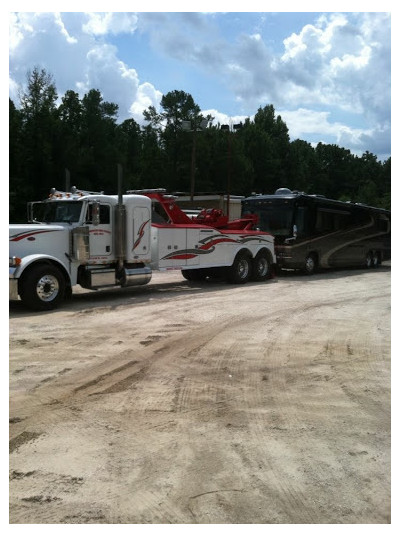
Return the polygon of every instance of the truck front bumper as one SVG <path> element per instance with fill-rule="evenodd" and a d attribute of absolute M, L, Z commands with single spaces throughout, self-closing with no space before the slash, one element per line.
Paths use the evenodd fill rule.
<path fill-rule="evenodd" d="M 18 279 L 14 278 L 14 274 L 16 270 L 17 269 L 9 267 L 9 300 L 18 300 Z"/>

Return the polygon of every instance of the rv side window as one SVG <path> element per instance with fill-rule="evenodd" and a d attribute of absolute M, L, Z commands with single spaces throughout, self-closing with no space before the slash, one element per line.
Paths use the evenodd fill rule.
<path fill-rule="evenodd" d="M 379 231 L 386 232 L 390 231 L 389 230 L 389 218 L 385 215 L 381 214 L 378 218 L 378 227 Z"/>
<path fill-rule="evenodd" d="M 371 222 L 371 217 L 368 211 L 369 210 L 362 209 L 364 208 L 355 207 L 352 216 L 354 225 L 362 225 Z"/>
<path fill-rule="evenodd" d="M 310 235 L 310 211 L 309 207 L 305 206 L 300 206 L 302 207 L 297 207 L 296 212 L 296 217 L 295 221 L 297 228 L 297 237 L 305 237 Z"/>
<path fill-rule="evenodd" d="M 350 223 L 350 212 L 342 211 L 331 209 L 319 208 L 317 211 L 316 227 L 316 231 L 322 233 L 337 231 L 349 227 Z"/>

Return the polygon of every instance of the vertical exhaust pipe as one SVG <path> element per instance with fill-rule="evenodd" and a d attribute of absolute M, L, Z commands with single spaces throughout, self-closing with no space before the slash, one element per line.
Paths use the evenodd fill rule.
<path fill-rule="evenodd" d="M 66 192 L 70 192 L 70 173 L 69 169 L 65 168 L 65 190 Z"/>
<path fill-rule="evenodd" d="M 117 164 L 118 176 L 118 201 L 115 214 L 115 247 L 118 264 L 117 271 L 117 278 L 124 278 L 123 271 L 125 256 L 126 258 L 125 251 L 126 235 L 125 231 L 126 225 L 126 212 L 125 207 L 123 204 L 122 185 L 123 181 L 123 172 L 121 164 Z"/>
<path fill-rule="evenodd" d="M 118 180 L 118 205 L 121 206 L 122 206 L 123 202 L 122 185 L 123 175 L 122 166 L 121 164 L 117 164 Z"/>

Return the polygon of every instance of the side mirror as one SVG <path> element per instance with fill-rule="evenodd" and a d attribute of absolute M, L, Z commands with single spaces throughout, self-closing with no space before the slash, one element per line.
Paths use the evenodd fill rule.
<path fill-rule="evenodd" d="M 92 225 L 97 226 L 100 224 L 100 203 L 95 201 L 92 205 Z"/>
<path fill-rule="evenodd" d="M 285 244 L 290 244 L 294 242 L 297 238 L 297 227 L 294 223 L 292 231 L 292 237 L 288 238 L 285 239 Z"/>

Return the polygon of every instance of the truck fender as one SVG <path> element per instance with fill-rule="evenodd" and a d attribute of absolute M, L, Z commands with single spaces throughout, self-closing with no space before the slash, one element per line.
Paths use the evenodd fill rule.
<path fill-rule="evenodd" d="M 260 245 L 255 251 L 254 254 L 254 258 L 256 258 L 260 253 L 264 253 L 268 256 L 271 263 L 271 264 L 275 262 L 274 253 L 270 248 L 264 245 Z"/>
<path fill-rule="evenodd" d="M 21 262 L 14 272 L 13 277 L 15 279 L 20 279 L 25 272 L 26 274 L 26 269 L 30 267 L 35 264 L 44 263 L 49 263 L 54 265 L 58 267 L 62 272 L 64 274 L 67 286 L 71 286 L 71 282 L 68 267 L 57 258 L 49 255 L 29 255 L 22 258 Z"/>
<path fill-rule="evenodd" d="M 239 247 L 235 250 L 232 261 L 230 264 L 230 266 L 232 266 L 237 258 L 237 257 L 241 255 L 248 256 L 251 260 L 253 257 L 253 253 L 247 248 Z"/>

